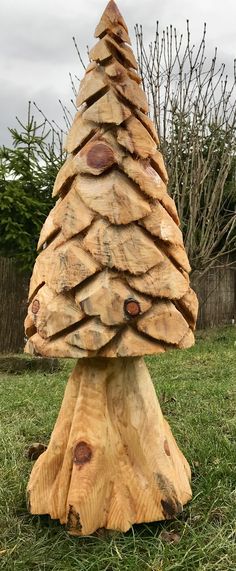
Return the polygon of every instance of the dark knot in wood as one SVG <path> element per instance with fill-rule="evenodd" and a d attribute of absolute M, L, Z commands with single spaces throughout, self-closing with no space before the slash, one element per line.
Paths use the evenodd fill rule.
<path fill-rule="evenodd" d="M 98 142 L 93 145 L 88 152 L 87 157 L 87 164 L 92 168 L 98 169 L 107 168 L 113 165 L 115 161 L 114 158 L 114 154 L 112 150 L 107 144 L 100 142 Z"/>
<path fill-rule="evenodd" d="M 77 443 L 74 449 L 74 453 L 73 458 L 74 463 L 81 466 L 90 461 L 92 457 L 92 451 L 88 444 L 86 442 L 82 441 L 78 443 Z"/>
<path fill-rule="evenodd" d="M 165 440 L 164 443 L 164 447 L 165 453 L 168 455 L 166 456 L 170 456 L 170 450 L 169 445 L 167 440 Z"/>
<path fill-rule="evenodd" d="M 139 315 L 141 311 L 139 302 L 133 298 L 129 298 L 125 300 L 124 305 L 124 310 L 125 312 L 128 317 L 136 317 Z"/>
<path fill-rule="evenodd" d="M 37 314 L 40 308 L 40 303 L 38 299 L 35 299 L 32 304 L 32 305 L 31 309 L 33 314 Z"/>

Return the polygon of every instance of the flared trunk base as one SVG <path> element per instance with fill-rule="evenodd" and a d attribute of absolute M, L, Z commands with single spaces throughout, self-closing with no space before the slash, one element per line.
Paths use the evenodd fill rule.
<path fill-rule="evenodd" d="M 131 358 L 109 359 L 96 358 L 79 360 L 69 379 L 60 412 L 47 449 L 38 459 L 33 467 L 28 486 L 29 508 L 32 514 L 46 514 L 66 525 L 69 533 L 76 535 L 89 535 L 99 528 L 126 531 L 135 523 L 148 522 L 172 518 L 183 509 L 183 505 L 191 499 L 190 470 L 188 463 L 179 449 L 168 424 L 162 414 L 148 370 L 142 358 Z"/>

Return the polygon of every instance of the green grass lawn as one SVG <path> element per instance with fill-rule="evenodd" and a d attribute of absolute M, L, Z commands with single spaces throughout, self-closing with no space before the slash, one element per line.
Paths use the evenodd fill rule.
<path fill-rule="evenodd" d="M 58 412 L 68 374 L 74 363 L 66 363 L 61 371 L 51 374 L 29 372 L 21 375 L 0 375 L 0 568 L 9 571 L 127 571 L 156 571 L 187 570 L 236 571 L 236 366 L 236 330 L 232 327 L 199 333 L 196 346 L 188 351 L 176 351 L 147 360 L 163 411 L 170 423 L 178 443 L 191 464 L 193 476 L 192 482 L 193 500 L 175 521 L 136 526 L 126 534 L 112 533 L 83 538 L 70 537 L 62 526 L 46 517 L 31 516 L 27 513 L 25 491 L 32 464 L 25 456 L 25 450 L 34 441 L 48 442 Z"/>

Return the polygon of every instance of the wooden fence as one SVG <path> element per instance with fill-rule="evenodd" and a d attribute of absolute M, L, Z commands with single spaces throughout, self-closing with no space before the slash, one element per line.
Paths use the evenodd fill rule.
<path fill-rule="evenodd" d="M 13 353 L 22 351 L 24 344 L 24 337 L 23 324 L 26 313 L 27 301 L 28 277 L 21 274 L 16 268 L 11 260 L 0 257 L 0 353 Z M 198 328 L 204 328 L 222 324 L 231 324 L 233 317 L 236 319 L 236 264 L 228 267 L 228 258 L 221 267 L 214 267 L 207 272 L 201 280 L 197 281 L 193 280 L 193 286 L 199 298 L 200 303 L 200 307 L 198 323 Z"/>
<path fill-rule="evenodd" d="M 21 351 L 24 345 L 24 331 L 23 324 L 26 313 L 27 301 L 28 278 L 19 271 L 11 260 L 1 257 L 0 258 L 0 353 L 15 353 Z"/>
<path fill-rule="evenodd" d="M 221 265 L 213 267 L 198 281 L 193 279 L 192 285 L 198 295 L 200 310 L 199 308 L 198 325 L 199 329 L 226 324 L 231 324 L 234 318 L 236 324 L 236 257 L 232 258 L 225 257 Z"/>

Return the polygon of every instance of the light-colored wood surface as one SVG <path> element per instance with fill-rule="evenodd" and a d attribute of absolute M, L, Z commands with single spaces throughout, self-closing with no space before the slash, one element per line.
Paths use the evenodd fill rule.
<path fill-rule="evenodd" d="M 179 245 L 183 246 L 183 239 L 182 232 L 176 224 L 173 219 L 165 209 L 160 202 L 156 201 L 154 205 L 150 214 L 146 217 L 141 220 L 141 225 L 145 227 L 150 233 L 164 241 L 174 245 Z"/>
<path fill-rule="evenodd" d="M 147 522 L 173 518 L 191 498 L 190 477 L 190 469 L 188 463 L 179 449 L 168 425 L 162 414 L 148 371 L 142 359 L 107 359 L 81 359 L 72 373 L 67 385 L 61 409 L 47 449 L 37 460 L 32 471 L 28 486 L 29 508 L 32 514 L 46 514 L 66 525 L 70 535 L 88 535 L 100 528 L 126 531 L 135 523 Z"/>
<path fill-rule="evenodd" d="M 147 271 L 158 263 L 164 259 L 160 251 L 142 229 L 137 227 L 134 223 L 126 226 L 114 226 L 103 220 L 97 220 L 92 224 L 83 241 L 84 248 L 103 266 L 114 268 L 119 270 L 128 271 L 133 274 L 138 274 Z"/>
<path fill-rule="evenodd" d="M 102 322 L 107 325 L 115 325 L 127 323 L 128 319 L 124 309 L 125 302 L 129 299 L 135 300 L 139 306 L 141 315 L 146 312 L 150 308 L 152 304 L 151 300 L 138 293 L 126 284 L 121 278 L 118 272 L 113 272 L 106 269 L 105 271 L 100 273 L 90 280 L 88 284 L 77 288 L 75 295 L 75 301 L 82 308 L 86 315 L 93 316 L 98 316 Z"/>
<path fill-rule="evenodd" d="M 80 84 L 80 89 L 76 101 L 78 107 L 91 98 L 95 96 L 99 97 L 98 96 L 100 91 L 104 89 L 104 87 L 108 86 L 105 75 L 100 72 L 99 68 L 95 68 L 89 72 L 91 73 L 86 74 L 84 78 Z"/>
<path fill-rule="evenodd" d="M 98 127 L 97 123 L 90 121 L 85 120 L 81 111 L 78 111 L 75 117 L 72 125 L 68 133 L 65 145 L 65 149 L 68 153 L 72 153 L 79 147 L 84 144 L 86 140 L 90 138 L 95 134 L 99 127 Z"/>
<path fill-rule="evenodd" d="M 95 33 L 95 37 L 99 37 L 105 33 L 103 32 L 111 31 L 113 32 L 114 27 L 118 26 L 123 28 L 128 36 L 128 29 L 124 19 L 119 10 L 116 4 L 113 0 L 110 0 L 103 13 L 99 23 L 96 28 Z M 127 42 L 127 39 L 123 40 Z"/>
<path fill-rule="evenodd" d="M 162 262 L 159 263 L 144 274 L 137 276 L 127 276 L 127 280 L 130 285 L 139 291 L 152 296 L 155 298 L 181 299 L 189 289 L 189 282 L 177 268 L 172 264 L 168 258 L 164 258 Z"/>
<path fill-rule="evenodd" d="M 141 122 L 147 130 L 158 146 L 159 146 L 159 138 L 155 127 L 153 123 L 149 117 L 138 109 L 135 110 L 136 115 Z"/>
<path fill-rule="evenodd" d="M 70 292 L 66 294 L 57 294 L 46 285 L 44 285 L 38 292 L 32 301 L 29 310 L 34 318 L 34 323 L 40 336 L 43 338 L 48 338 L 64 330 L 81 321 L 86 316 L 80 306 L 76 304 L 73 296 Z M 32 310 L 36 299 L 38 302 L 39 308 L 36 314 L 34 315 Z"/>
<path fill-rule="evenodd" d="M 188 324 L 182 315 L 171 301 L 164 300 L 153 304 L 151 308 L 142 316 L 138 319 L 137 326 L 138 330 L 160 341 L 164 341 L 166 343 L 178 345 L 186 334 L 189 328 Z"/>
<path fill-rule="evenodd" d="M 157 131 L 148 115 L 148 104 L 137 69 L 137 64 L 129 42 L 127 28 L 115 2 L 111 0 L 104 12 L 96 30 L 97 42 L 90 52 L 91 60 L 81 81 L 77 99 L 78 112 L 68 133 L 66 148 L 69 154 L 58 174 L 54 185 L 53 196 L 57 197 L 57 202 L 45 222 L 41 232 L 38 247 L 42 250 L 36 260 L 30 284 L 28 316 L 25 325 L 31 341 L 30 350 L 47 355 L 55 353 L 66 357 L 70 351 L 77 357 L 84 356 L 81 351 L 87 351 L 86 356 L 105 355 L 112 357 L 152 354 L 162 352 L 172 348 L 187 348 L 194 343 L 193 332 L 197 317 L 197 300 L 189 285 L 190 264 L 184 246 L 178 215 L 174 201 L 167 192 L 168 177 L 163 157 L 160 151 Z M 40 301 L 40 308 L 32 313 L 33 303 Z M 45 297 L 46 291 L 53 292 L 53 300 Z M 163 316 L 163 306 L 168 309 Z"/>
<path fill-rule="evenodd" d="M 116 91 L 130 103 L 138 109 L 147 112 L 148 106 L 146 96 L 139 83 L 137 80 L 138 75 L 134 75 L 134 71 L 130 71 L 118 62 L 113 60 L 110 64 L 106 65 L 105 70 L 106 76 L 111 80 L 111 85 Z"/>
<path fill-rule="evenodd" d="M 120 124 L 131 115 L 131 110 L 125 105 L 119 101 L 116 95 L 112 89 L 111 89 L 94 103 L 90 106 L 84 111 L 84 118 L 87 120 L 92 121 L 96 123 L 105 123 L 118 125 Z"/>
<path fill-rule="evenodd" d="M 198 312 L 198 306 L 199 306 L 197 297 L 194 291 L 190 288 L 189 289 L 184 296 L 180 299 L 178 303 L 178 307 L 185 313 L 189 322 L 190 327 L 195 330 L 197 318 Z"/>
<path fill-rule="evenodd" d="M 82 176 L 76 177 L 74 184 L 75 184 L 79 195 L 87 206 L 92 210 L 98 213 L 105 218 L 107 217 L 112 224 L 123 225 L 141 219 L 152 212 L 151 207 L 147 201 L 143 197 L 139 189 L 124 173 L 117 171 L 111 171 L 107 174 L 94 178 Z"/>
<path fill-rule="evenodd" d="M 117 140 L 119 144 L 126 148 L 129 152 L 133 154 L 138 155 L 142 158 L 147 158 L 154 153 L 156 148 L 156 144 L 145 128 L 140 121 L 133 116 L 131 116 L 117 131 Z"/>
<path fill-rule="evenodd" d="M 150 355 L 164 353 L 166 349 L 165 344 L 152 339 L 145 336 L 142 333 L 138 332 L 132 327 L 128 325 L 124 330 L 121 335 L 117 335 L 105 348 L 100 351 L 100 355 L 104 357 L 133 357 L 138 356 L 141 354 Z"/>

